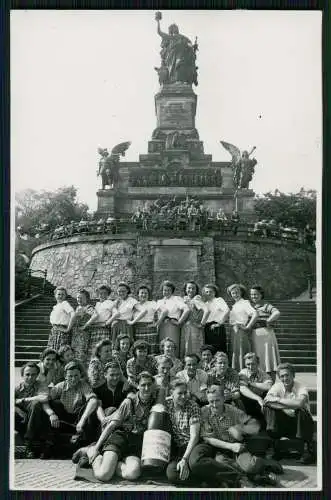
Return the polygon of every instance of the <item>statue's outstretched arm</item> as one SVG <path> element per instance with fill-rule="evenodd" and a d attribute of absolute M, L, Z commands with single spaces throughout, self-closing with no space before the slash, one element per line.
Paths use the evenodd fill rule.
<path fill-rule="evenodd" d="M 157 20 L 157 33 L 164 39 L 166 39 L 170 36 L 167 33 L 163 32 L 162 31 L 160 27 L 160 22 L 161 21 Z"/>

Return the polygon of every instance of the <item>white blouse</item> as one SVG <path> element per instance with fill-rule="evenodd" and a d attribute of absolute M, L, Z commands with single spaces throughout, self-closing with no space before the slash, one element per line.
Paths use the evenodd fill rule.
<path fill-rule="evenodd" d="M 114 312 L 119 313 L 119 315 L 116 319 L 123 320 L 131 320 L 133 316 L 133 309 L 138 302 L 137 300 L 132 297 L 129 297 L 123 301 L 117 302 L 116 300 L 115 304 L 119 304 L 114 306 Z"/>
<path fill-rule="evenodd" d="M 112 311 L 114 307 L 114 301 L 110 300 L 111 299 L 107 299 L 102 302 L 97 302 L 95 306 L 95 311 L 97 315 L 96 323 L 104 323 L 108 320 L 109 320 L 112 315 Z"/>
<path fill-rule="evenodd" d="M 241 323 L 245 325 L 246 325 L 249 319 L 252 315 L 256 314 L 256 311 L 248 300 L 244 299 L 240 299 L 239 301 L 235 302 L 235 303 L 232 308 L 230 314 L 230 319 L 229 317 L 230 324 Z"/>
<path fill-rule="evenodd" d="M 70 317 L 73 312 L 74 314 L 74 310 L 70 304 L 65 300 L 59 303 L 58 303 L 54 306 L 50 315 L 50 323 L 53 325 L 63 325 L 68 326 L 70 321 Z"/>
<path fill-rule="evenodd" d="M 182 297 L 173 295 L 169 298 L 164 298 L 157 301 L 157 308 L 159 312 L 167 311 L 169 317 L 178 320 L 181 316 L 183 312 L 188 310 L 188 306 L 185 303 Z"/>
<path fill-rule="evenodd" d="M 208 318 L 207 319 L 207 323 L 215 322 L 218 323 L 221 321 L 222 316 L 224 316 L 224 314 L 229 312 L 229 308 L 227 304 L 223 298 L 219 297 L 216 297 L 211 300 L 206 302 L 206 305 L 209 312 Z"/>
<path fill-rule="evenodd" d="M 145 311 L 145 313 L 142 317 L 138 322 L 147 323 L 153 323 L 154 321 L 154 317 L 155 313 L 157 310 L 157 305 L 156 301 L 147 301 L 143 303 L 137 303 L 135 304 L 133 314 L 134 312 L 134 319 L 143 311 Z"/>

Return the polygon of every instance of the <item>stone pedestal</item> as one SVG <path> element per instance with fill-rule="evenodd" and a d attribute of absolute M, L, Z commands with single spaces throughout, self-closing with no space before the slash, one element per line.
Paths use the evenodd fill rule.
<path fill-rule="evenodd" d="M 102 189 L 97 192 L 97 196 L 98 204 L 96 213 L 97 217 L 103 217 L 114 216 L 116 212 L 115 199 L 115 191 L 112 187 L 111 189 Z"/>
<path fill-rule="evenodd" d="M 157 120 L 157 127 L 161 129 L 179 130 L 186 129 L 191 130 L 195 128 L 195 120 L 197 100 L 197 96 L 193 91 L 191 85 L 187 84 L 174 84 L 172 85 L 164 85 L 159 93 L 156 94 L 155 99 L 155 108 Z"/>

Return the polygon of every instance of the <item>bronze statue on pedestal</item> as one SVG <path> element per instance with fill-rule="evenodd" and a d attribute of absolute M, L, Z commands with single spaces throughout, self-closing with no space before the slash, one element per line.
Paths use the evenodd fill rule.
<path fill-rule="evenodd" d="M 107 186 L 111 188 L 116 186 L 119 182 L 120 178 L 119 171 L 120 160 L 120 156 L 125 156 L 125 153 L 131 144 L 132 142 L 129 141 L 118 144 L 112 150 L 110 156 L 107 149 L 98 148 L 98 152 L 101 156 L 99 163 L 99 169 L 97 173 L 98 176 L 101 176 L 102 180 L 102 189 L 106 189 Z"/>

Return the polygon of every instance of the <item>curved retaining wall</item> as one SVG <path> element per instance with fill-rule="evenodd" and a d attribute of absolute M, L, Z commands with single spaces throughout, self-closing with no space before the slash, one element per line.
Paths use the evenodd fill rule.
<path fill-rule="evenodd" d="M 189 279 L 196 279 L 200 285 L 214 280 L 220 287 L 222 296 L 229 284 L 238 281 L 247 285 L 255 283 L 261 284 L 266 289 L 266 295 L 275 299 L 286 299 L 297 295 L 307 288 L 307 279 L 310 274 L 315 275 L 315 253 L 295 244 L 272 240 L 256 240 L 239 237 L 226 237 L 190 235 L 189 241 L 185 236 L 175 239 L 165 235 L 147 236 L 130 233 L 125 235 L 84 235 L 47 242 L 35 248 L 32 253 L 31 269 L 47 269 L 47 280 L 56 286 L 64 285 L 72 296 L 82 287 L 88 289 L 94 297 L 97 286 L 107 283 L 114 288 L 122 280 L 132 286 L 133 292 L 142 282 L 152 288 L 155 295 L 158 291 L 161 281 L 166 278 L 172 279 L 181 291 L 184 282 Z M 156 257 L 155 248 L 161 250 L 163 261 Z M 189 266 L 187 258 L 191 259 Z M 176 248 L 181 250 L 176 253 Z"/>

